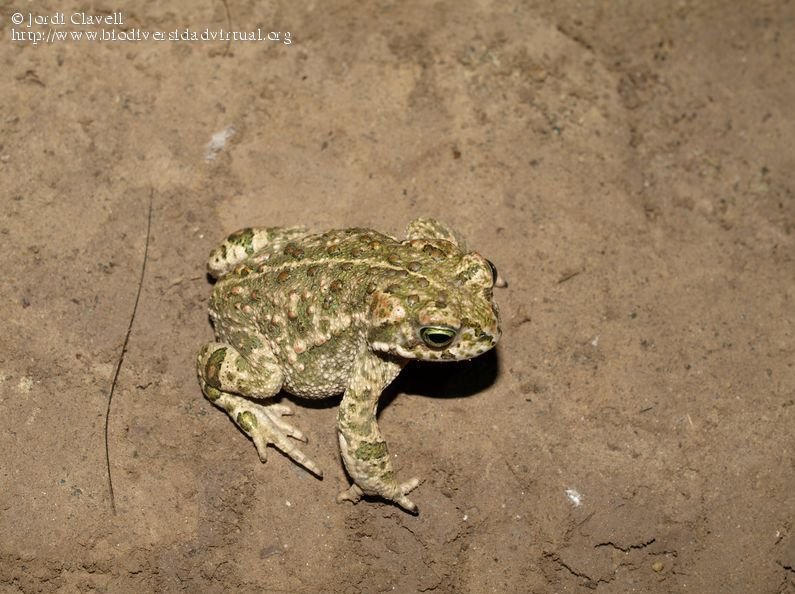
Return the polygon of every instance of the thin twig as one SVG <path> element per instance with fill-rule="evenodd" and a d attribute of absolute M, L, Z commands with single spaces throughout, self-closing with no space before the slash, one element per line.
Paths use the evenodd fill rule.
<path fill-rule="evenodd" d="M 104 426 L 104 439 L 106 463 L 108 482 L 112 512 L 116 515 L 116 508 L 109 451 L 109 419 L 113 397 L 131 333 L 142 289 L 148 255 L 153 209 L 154 190 L 150 194 L 145 245 L 143 258 L 137 291 L 129 323 L 115 370 L 108 397 Z"/>
<path fill-rule="evenodd" d="M 559 284 L 561 284 L 580 274 L 582 271 L 582 269 L 576 269 L 574 270 L 570 270 L 563 272 L 557 282 Z"/>

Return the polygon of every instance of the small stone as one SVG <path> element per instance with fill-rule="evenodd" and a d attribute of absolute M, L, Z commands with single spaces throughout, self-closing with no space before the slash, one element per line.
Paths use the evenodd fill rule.
<path fill-rule="evenodd" d="M 654 572 L 658 573 L 662 572 L 664 568 L 664 564 L 660 561 L 656 561 L 651 564 L 651 568 Z"/>

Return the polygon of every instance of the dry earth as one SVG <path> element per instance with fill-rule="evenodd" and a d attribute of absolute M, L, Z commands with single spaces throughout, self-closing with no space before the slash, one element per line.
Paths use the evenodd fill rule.
<path fill-rule="evenodd" d="M 0 593 L 153 592 L 328 593 L 795 592 L 795 147 L 795 4 L 791 1 L 463 2 L 109 2 L 0 2 L 0 244 L 4 257 L 0 325 Z M 333 497 L 346 482 L 334 439 L 335 400 L 312 408 L 296 402 L 297 422 L 312 438 L 306 450 L 327 472 L 320 482 L 276 452 L 262 466 L 251 443 L 202 397 L 194 373 L 195 352 L 208 339 L 206 254 L 224 235 L 246 225 L 368 226 L 399 235 L 413 216 L 437 216 L 460 228 L 474 247 L 494 261 L 511 284 L 499 295 L 505 334 L 496 352 L 467 364 L 409 366 L 383 399 L 381 420 L 401 475 L 425 477 L 413 498 L 422 509 L 416 518 L 378 500 L 338 506 Z M 137 41 L 35 43 L 14 38 L 21 32 L 101 30 L 122 34 L 192 29 L 290 31 L 290 42 Z M 130 319 L 143 258 L 150 196 L 153 201 L 151 236 L 141 296 L 107 426 L 117 514 L 110 509 L 103 427 L 109 390 Z M 123 13 L 121 25 L 13 25 L 12 14 L 53 15 Z"/>

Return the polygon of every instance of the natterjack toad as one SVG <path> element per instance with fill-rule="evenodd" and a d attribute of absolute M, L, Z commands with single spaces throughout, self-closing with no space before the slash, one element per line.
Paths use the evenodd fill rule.
<path fill-rule="evenodd" d="M 198 374 L 203 393 L 212 403 L 224 410 L 253 441 L 264 463 L 269 443 L 315 474 L 322 477 L 321 470 L 297 448 L 293 439 L 306 441 L 304 434 L 283 420 L 290 410 L 281 403 L 260 404 L 249 400 L 272 397 L 282 389 L 296 396 L 316 399 L 344 393 L 338 411 L 338 436 L 342 459 L 354 484 L 337 498 L 357 502 L 363 494 L 380 496 L 414 512 L 417 507 L 405 496 L 420 483 L 417 479 L 401 482 L 396 479 L 386 443 L 377 424 L 376 411 L 380 394 L 410 359 L 445 361 L 470 359 L 493 348 L 500 337 L 499 314 L 491 292 L 499 282 L 494 266 L 476 252 L 469 252 L 459 233 L 433 219 L 416 219 L 408 225 L 407 240 L 401 241 L 368 229 L 343 229 L 315 235 L 302 228 L 245 229 L 231 235 L 211 253 L 207 271 L 217 279 L 210 303 L 210 314 L 218 341 L 204 345 L 198 356 Z"/>

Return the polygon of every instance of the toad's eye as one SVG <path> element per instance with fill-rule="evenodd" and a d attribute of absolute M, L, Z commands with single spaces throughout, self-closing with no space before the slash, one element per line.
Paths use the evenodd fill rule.
<path fill-rule="evenodd" d="M 420 329 L 420 336 L 426 345 L 435 349 L 440 349 L 449 345 L 456 336 L 457 332 L 455 329 L 447 326 L 425 326 Z"/>
<path fill-rule="evenodd" d="M 499 274 L 497 270 L 495 265 L 489 260 L 487 259 L 486 261 L 491 269 L 493 282 L 496 286 L 499 276 Z"/>

